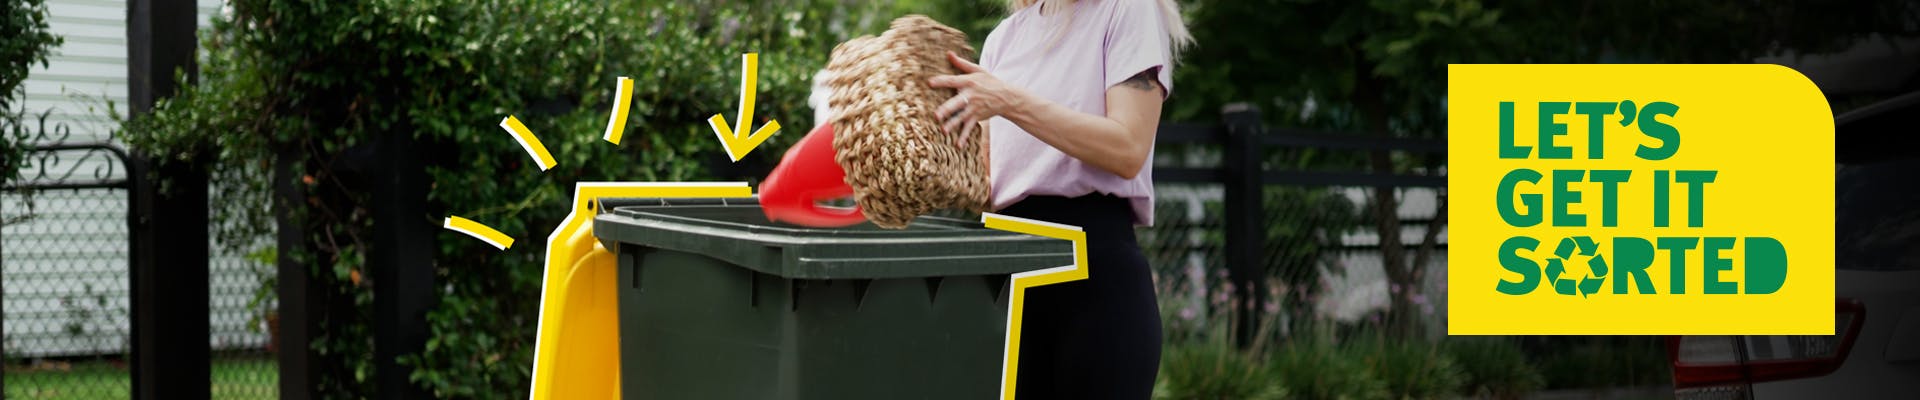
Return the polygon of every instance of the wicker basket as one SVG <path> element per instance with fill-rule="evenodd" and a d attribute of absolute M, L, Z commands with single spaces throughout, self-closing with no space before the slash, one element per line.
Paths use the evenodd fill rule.
<path fill-rule="evenodd" d="M 961 142 L 961 132 L 945 133 L 935 110 L 955 94 L 955 90 L 930 87 L 928 78 L 960 72 L 944 56 L 949 51 L 969 57 L 973 52 L 963 33 L 923 16 L 913 15 L 893 20 L 890 29 L 878 37 L 864 36 L 836 46 L 825 72 L 825 85 L 831 92 L 827 102 L 834 112 L 836 162 L 847 172 L 846 180 L 867 217 L 879 227 L 902 228 L 913 218 L 940 209 L 986 210 L 991 182 L 979 147 L 987 142 L 978 129 L 969 134 L 976 136 Z"/>

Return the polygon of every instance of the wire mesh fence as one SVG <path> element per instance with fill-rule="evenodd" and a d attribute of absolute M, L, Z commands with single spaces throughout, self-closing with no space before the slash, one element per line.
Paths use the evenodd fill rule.
<path fill-rule="evenodd" d="M 0 284 L 4 289 L 6 399 L 67 398 L 128 398 L 131 389 L 126 355 L 129 343 L 129 295 L 126 191 L 122 189 L 83 189 L 79 190 L 42 190 L 29 197 L 13 192 L 0 197 L 0 212 L 8 223 L 0 232 Z"/>
<path fill-rule="evenodd" d="M 72 398 L 127 398 L 132 391 L 128 356 L 130 337 L 127 211 L 127 192 L 123 189 L 58 189 L 35 191 L 30 197 L 16 193 L 0 194 L 0 212 L 9 223 L 0 232 L 0 275 L 4 281 L 5 399 Z M 211 392 L 215 398 L 256 399 L 276 397 L 278 375 L 271 348 L 275 301 L 270 251 L 256 246 L 252 251 L 230 250 L 213 244 L 209 269 L 209 346 L 213 353 Z"/>
<path fill-rule="evenodd" d="M 21 177 L 0 190 L 0 319 L 0 342 L 4 342 L 4 394 L 6 399 L 125 398 L 132 395 L 130 253 L 135 236 L 129 231 L 130 173 L 122 152 L 98 138 L 73 132 L 66 123 L 48 123 L 49 111 L 10 129 L 30 128 L 26 143 L 37 148 L 25 154 Z M 214 355 L 210 388 L 215 398 L 268 398 L 277 395 L 277 373 L 270 348 L 276 301 L 273 285 L 272 252 L 264 234 L 239 246 L 210 243 L 208 317 L 210 335 L 205 343 Z M 211 211 L 250 204 L 209 204 Z"/>
<path fill-rule="evenodd" d="M 1225 284 L 1224 245 L 1221 206 L 1221 189 L 1219 185 L 1199 184 L 1160 184 L 1155 187 L 1155 225 L 1136 229 L 1136 236 L 1149 265 L 1154 269 L 1154 277 L 1161 304 L 1161 316 L 1170 337 L 1192 334 L 1211 328 L 1208 316 L 1223 310 L 1229 286 Z"/>
<path fill-rule="evenodd" d="M 278 371 L 275 355 L 274 333 L 277 328 L 277 294 L 275 285 L 274 252 L 264 237 L 250 244 L 235 246 L 223 246 L 216 243 L 210 250 L 209 303 L 211 362 L 211 397 L 217 399 L 262 399 L 278 397 Z"/>
<path fill-rule="evenodd" d="M 1277 319 L 1275 334 L 1284 336 L 1289 328 L 1313 321 L 1348 323 L 1375 322 L 1390 305 L 1392 295 L 1408 291 L 1389 280 L 1379 234 L 1371 217 L 1363 214 L 1371 199 L 1367 187 L 1327 187 L 1319 188 L 1272 186 L 1265 189 L 1264 213 L 1252 216 L 1228 216 L 1222 211 L 1221 186 L 1213 184 L 1156 184 L 1156 225 L 1137 230 L 1141 246 L 1154 270 L 1163 305 L 1163 316 L 1173 328 L 1190 334 L 1207 330 L 1210 316 L 1225 312 L 1243 295 L 1229 281 L 1224 248 L 1225 218 L 1256 218 L 1263 229 L 1260 262 L 1268 292 L 1260 313 Z M 1435 215 L 1435 189 L 1400 189 L 1395 191 L 1404 263 L 1411 263 L 1421 248 Z M 1436 226 L 1435 242 L 1425 250 L 1423 276 L 1413 282 L 1409 293 L 1420 314 L 1436 327 L 1443 322 L 1445 265 L 1444 226 Z"/>

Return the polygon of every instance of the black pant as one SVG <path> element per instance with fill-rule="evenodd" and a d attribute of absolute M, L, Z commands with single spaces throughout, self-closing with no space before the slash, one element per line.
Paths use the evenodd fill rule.
<path fill-rule="evenodd" d="M 1133 235 L 1132 214 L 1128 200 L 1108 195 L 1091 195 L 1073 198 L 1034 196 L 1003 209 L 1000 214 L 1082 227 L 1088 236 L 1088 279 L 1032 288 L 1026 293 L 1016 393 L 1018 399 L 1148 399 L 1157 374 L 1162 336 L 1157 302 L 1149 267 Z"/>

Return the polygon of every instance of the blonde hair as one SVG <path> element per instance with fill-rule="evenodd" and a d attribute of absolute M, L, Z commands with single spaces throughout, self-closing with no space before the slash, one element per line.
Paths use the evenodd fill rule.
<path fill-rule="evenodd" d="M 1192 45 L 1194 41 L 1184 21 L 1178 6 L 1174 0 L 1154 0 L 1159 3 L 1163 24 L 1167 31 L 1172 52 L 1176 59 L 1183 49 Z M 1007 0 L 1008 12 L 1012 13 L 1031 6 L 1037 3 L 1041 4 L 1042 11 L 1050 12 L 1064 9 L 1071 10 L 1070 6 L 1077 0 Z M 1064 30 L 1066 25 L 1071 25 L 1072 15 L 1068 15 L 1068 21 L 1057 28 Z M 1108 0 L 1112 1 L 1130 1 L 1128 0 Z"/>

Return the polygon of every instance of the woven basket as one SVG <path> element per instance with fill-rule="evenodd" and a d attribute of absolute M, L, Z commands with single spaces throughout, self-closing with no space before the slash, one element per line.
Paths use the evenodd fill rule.
<path fill-rule="evenodd" d="M 827 102 L 834 112 L 836 162 L 847 172 L 846 180 L 868 219 L 882 228 L 904 228 L 914 217 L 943 209 L 985 211 L 991 186 L 979 146 L 986 143 L 980 130 L 973 131 L 963 147 L 959 132 L 945 133 L 935 110 L 955 94 L 955 90 L 929 87 L 928 78 L 961 72 L 945 58 L 948 50 L 967 57 L 974 53 L 963 33 L 923 16 L 911 15 L 894 20 L 883 35 L 859 37 L 837 46 L 825 71 L 825 84 L 831 94 Z"/>

